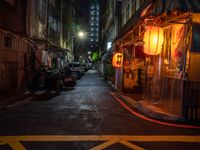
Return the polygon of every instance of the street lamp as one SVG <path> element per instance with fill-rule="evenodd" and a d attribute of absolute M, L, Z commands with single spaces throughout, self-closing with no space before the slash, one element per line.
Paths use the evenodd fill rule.
<path fill-rule="evenodd" d="M 80 31 L 76 32 L 76 38 L 75 49 L 74 53 L 75 57 L 75 60 L 79 60 L 81 55 L 83 59 L 84 62 L 84 58 L 86 61 L 86 51 L 83 49 L 86 49 L 87 43 L 87 37 L 88 39 L 87 34 L 87 32 L 83 30 L 78 30 Z"/>
<path fill-rule="evenodd" d="M 78 37 L 81 39 L 85 39 L 86 35 L 86 33 L 82 31 L 79 31 L 78 33 Z"/>

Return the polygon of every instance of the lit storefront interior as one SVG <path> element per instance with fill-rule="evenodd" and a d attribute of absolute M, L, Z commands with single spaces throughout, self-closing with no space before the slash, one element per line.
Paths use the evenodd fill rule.
<path fill-rule="evenodd" d="M 187 119 L 198 119 L 200 112 L 200 70 L 200 63 L 197 62 L 200 60 L 200 14 L 188 11 L 182 12 L 169 9 L 170 13 L 164 13 L 153 16 L 152 13 L 160 7 L 151 5 L 142 11 L 140 20 L 136 22 L 132 26 L 132 28 L 117 40 L 116 45 L 119 45 L 115 52 L 122 52 L 124 59 L 123 66 L 122 90 L 132 92 L 142 92 L 142 98 L 149 103 L 158 107 L 169 113 L 180 116 L 183 116 Z M 119 74 L 117 70 L 115 74 Z"/>

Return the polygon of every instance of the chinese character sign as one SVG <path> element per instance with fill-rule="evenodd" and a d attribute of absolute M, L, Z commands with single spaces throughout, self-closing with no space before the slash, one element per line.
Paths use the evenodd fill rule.
<path fill-rule="evenodd" d="M 122 67 L 123 63 L 123 57 L 122 53 L 115 53 L 113 56 L 112 63 L 113 67 L 120 68 Z"/>

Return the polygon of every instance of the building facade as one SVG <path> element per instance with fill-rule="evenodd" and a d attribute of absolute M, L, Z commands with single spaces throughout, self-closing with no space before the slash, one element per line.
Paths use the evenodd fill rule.
<path fill-rule="evenodd" d="M 108 1 L 110 0 L 105 0 L 102 4 L 101 26 L 101 33 L 100 48 L 102 56 L 101 59 L 100 70 L 101 74 L 107 78 L 107 79 L 112 81 L 113 84 L 114 82 L 114 71 L 112 68 L 112 63 L 111 65 L 112 59 L 112 58 L 115 48 L 114 40 L 118 34 L 121 28 L 121 16 L 122 4 L 120 0 L 114 1 L 116 0 Z M 110 75 L 111 77 L 111 78 L 109 77 Z"/>
<path fill-rule="evenodd" d="M 94 48 L 97 48 L 99 41 L 99 10 L 100 12 L 99 5 L 99 1 L 97 0 L 91 0 L 90 3 L 90 10 L 89 14 L 90 12 L 89 28 L 89 34 L 90 50 L 92 51 L 96 49 Z"/>
<path fill-rule="evenodd" d="M 16 92 L 26 88 L 27 83 L 31 81 L 36 71 L 38 71 L 42 68 L 49 69 L 59 69 L 67 65 L 68 61 L 73 59 L 73 51 L 71 35 L 72 29 L 72 1 L 70 0 L 66 1 L 62 0 L 58 1 L 50 0 L 32 0 L 28 1 L 16 0 L 10 1 L 4 0 L 6 1 L 1 1 L 0 10 L 0 97 L 5 96 L 11 95 Z"/>

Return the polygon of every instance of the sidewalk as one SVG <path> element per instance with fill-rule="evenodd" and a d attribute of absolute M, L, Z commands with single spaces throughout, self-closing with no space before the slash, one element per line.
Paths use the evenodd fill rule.
<path fill-rule="evenodd" d="M 39 91 L 37 92 L 33 94 L 32 94 L 29 92 L 19 93 L 14 95 L 14 96 L 7 98 L 6 98 L 0 102 L 0 113 L 3 112 L 4 112 L 13 108 L 21 106 L 27 103 L 35 97 L 35 96 L 44 94 L 45 93 L 47 92 L 45 91 Z"/>
<path fill-rule="evenodd" d="M 160 108 L 156 107 L 153 105 L 149 103 L 143 99 L 142 100 L 142 95 L 137 93 L 126 93 L 115 91 L 116 96 L 129 105 L 138 111 L 144 114 L 149 117 L 161 120 L 170 121 L 175 121 L 182 122 L 185 120 L 182 117 L 177 115 L 171 114 Z"/>
<path fill-rule="evenodd" d="M 134 109 L 135 109 L 141 113 L 151 118 L 160 119 L 158 120 L 168 121 L 183 122 L 185 121 L 183 117 L 177 115 L 171 114 L 168 112 L 164 110 L 149 103 L 143 99 L 142 98 L 142 94 L 140 93 L 134 93 L 122 92 L 115 90 L 114 86 L 109 80 L 108 83 L 115 91 L 116 96 L 122 100 L 126 104 L 130 106 Z"/>
<path fill-rule="evenodd" d="M 15 107 L 20 106 L 28 102 L 31 97 L 31 94 L 27 93 L 16 93 L 15 95 L 11 97 L 1 98 L 2 99 L 0 103 L 0 112 L 3 112 L 7 110 Z"/>

